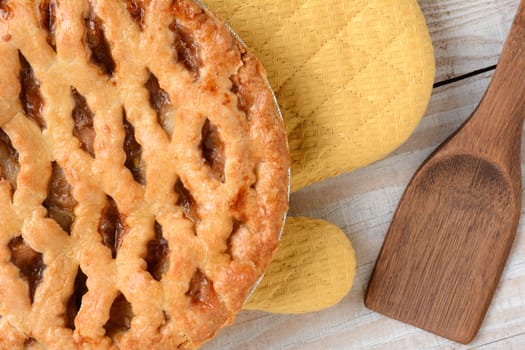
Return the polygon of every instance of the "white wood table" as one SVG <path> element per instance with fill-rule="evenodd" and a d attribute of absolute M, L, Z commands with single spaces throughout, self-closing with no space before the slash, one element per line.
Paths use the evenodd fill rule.
<path fill-rule="evenodd" d="M 335 349 L 525 349 L 525 220 L 524 209 L 516 241 L 502 279 L 481 331 L 472 344 L 463 346 L 377 314 L 365 308 L 363 301 L 364 293 L 378 253 L 399 200 L 413 173 L 428 155 L 466 120 L 480 100 L 489 83 L 519 2 L 518 0 L 420 0 L 433 40 L 437 64 L 436 85 L 428 110 L 422 122 L 412 137 L 389 157 L 370 166 L 312 186 L 291 195 L 291 215 L 321 218 L 337 225 L 350 237 L 356 250 L 358 265 L 354 288 L 344 300 L 334 307 L 320 312 L 302 315 L 280 315 L 244 311 L 239 314 L 233 326 L 224 330 L 211 342 L 204 346 L 204 350 L 221 349 Z"/>

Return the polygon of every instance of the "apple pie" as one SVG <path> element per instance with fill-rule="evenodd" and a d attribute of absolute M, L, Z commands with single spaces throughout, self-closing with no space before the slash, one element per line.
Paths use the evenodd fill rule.
<path fill-rule="evenodd" d="M 233 36 L 222 21 L 192 0 L 0 0 L 0 211 L 0 349 L 194 349 L 232 321 L 274 254 L 288 203 L 289 158 L 284 127 L 263 69 L 254 56 Z"/>

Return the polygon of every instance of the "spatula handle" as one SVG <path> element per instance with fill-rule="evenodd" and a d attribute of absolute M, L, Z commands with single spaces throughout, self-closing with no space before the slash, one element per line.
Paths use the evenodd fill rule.
<path fill-rule="evenodd" d="M 493 106 L 498 105 L 497 113 L 511 116 L 519 120 L 525 116 L 523 112 L 525 105 L 525 1 L 522 0 L 519 7 L 510 33 L 506 41 L 494 76 L 484 101 L 485 103 L 490 102 Z M 500 101 L 506 103 L 496 103 Z"/>
<path fill-rule="evenodd" d="M 494 118 L 501 118 L 502 126 L 508 126 L 505 132 L 514 131 L 521 134 L 521 127 L 525 114 L 525 0 L 522 0 L 514 20 L 514 23 L 501 55 L 495 74 L 484 98 L 479 107 L 479 112 L 486 114 L 485 117 Z"/>
<path fill-rule="evenodd" d="M 487 91 L 473 117 L 459 133 L 468 133 L 471 137 L 456 138 L 464 143 L 466 149 L 475 148 L 476 153 L 486 153 L 488 158 L 493 159 L 510 157 L 513 159 L 502 159 L 512 163 L 516 162 L 515 156 L 519 157 L 520 153 L 522 129 L 525 116 L 525 0 L 522 0 L 514 20 L 513 26 L 506 42 L 495 73 Z"/>

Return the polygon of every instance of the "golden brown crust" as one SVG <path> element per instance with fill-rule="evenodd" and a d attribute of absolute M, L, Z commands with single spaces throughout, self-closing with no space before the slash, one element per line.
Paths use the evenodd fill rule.
<path fill-rule="evenodd" d="M 66 349 L 194 349 L 232 321 L 255 282 L 265 270 L 275 250 L 287 204 L 289 157 L 282 125 L 261 65 L 231 34 L 222 22 L 191 0 L 118 0 L 40 1 L 0 0 L 0 126 L 18 155 L 16 191 L 6 176 L 0 183 L 0 349 L 33 348 Z M 26 261 L 16 256 L 22 251 L 34 258 L 26 277 L 13 261 Z M 29 248 L 11 249 L 9 244 L 13 239 Z M 36 281 L 33 303 L 28 281 Z M 48 214 L 51 208 L 65 220 L 54 221 L 57 216 Z M 59 196 L 48 196 L 49 190 L 58 187 Z M 31 274 L 34 269 L 43 275 L 39 280 Z"/>

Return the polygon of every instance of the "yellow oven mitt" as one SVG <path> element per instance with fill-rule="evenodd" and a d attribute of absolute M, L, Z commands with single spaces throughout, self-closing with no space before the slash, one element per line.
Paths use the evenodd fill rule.
<path fill-rule="evenodd" d="M 384 157 L 405 141 L 419 123 L 430 98 L 435 69 L 432 46 L 423 15 L 416 0 L 206 0 L 209 8 L 228 22 L 263 63 L 282 110 L 287 129 L 292 160 L 292 192 L 313 183 L 369 164 Z M 336 227 L 324 221 L 305 218 L 288 218 L 279 249 L 264 278 L 244 308 L 281 313 L 299 313 L 319 310 L 337 303 L 348 293 L 353 281 L 356 265 L 354 252 L 346 235 Z"/>

